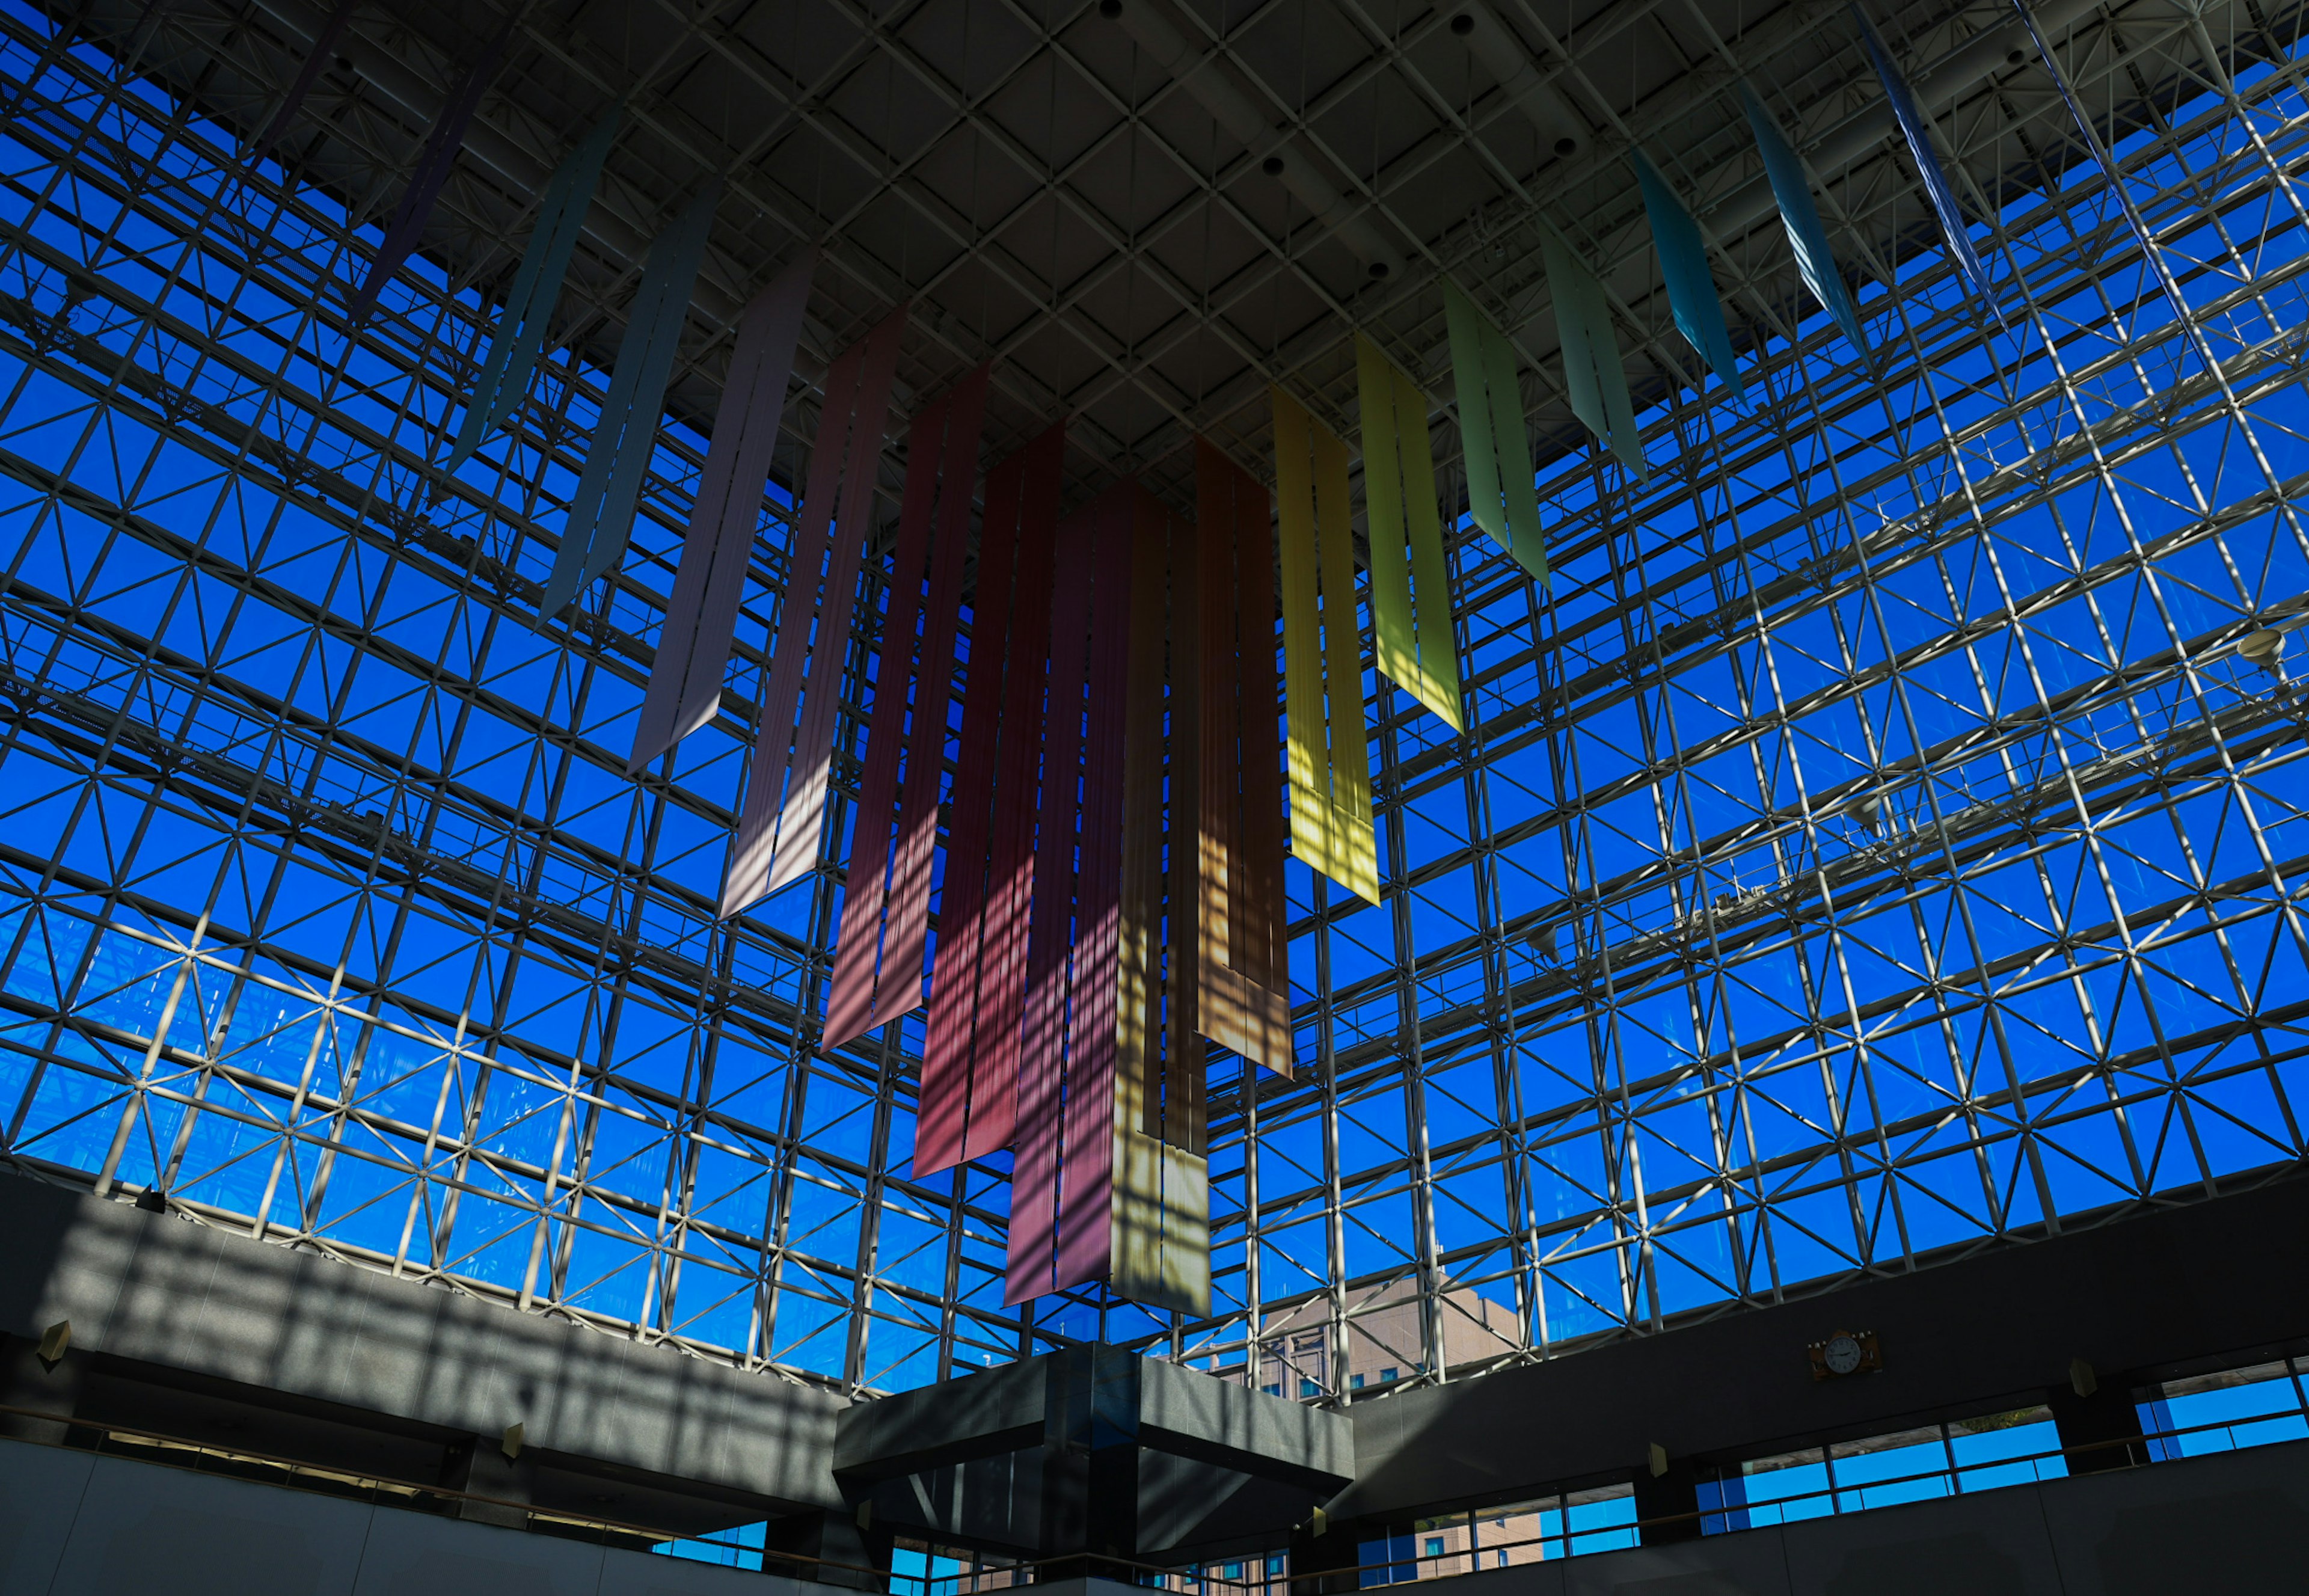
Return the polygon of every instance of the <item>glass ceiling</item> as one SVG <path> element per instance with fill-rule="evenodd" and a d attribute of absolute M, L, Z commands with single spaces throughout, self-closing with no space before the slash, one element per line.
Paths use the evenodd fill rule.
<path fill-rule="evenodd" d="M 1345 1401 L 1365 1360 L 1430 1380 L 1934 1261 L 1984 1243 L 2208 1194 L 2302 1156 L 2305 720 L 2284 667 L 2236 644 L 2299 615 L 2309 581 L 2300 65 L 2262 60 L 2233 82 L 2178 21 L 2156 68 L 2181 87 L 2116 152 L 2189 308 L 2178 320 L 2097 169 L 2074 151 L 2031 150 L 2044 178 L 1976 230 L 2007 325 L 1969 302 L 1941 252 L 1855 258 L 1872 368 L 1817 313 L 1742 356 L 1751 409 L 1676 390 L 1646 413 L 1647 482 L 1578 452 L 1543 468 L 1553 594 L 1468 529 L 1452 549 L 1472 729 L 1466 741 L 1370 675 L 1385 904 L 1370 908 L 1291 865 L 1300 1080 L 1256 1081 L 1229 1055 L 1211 1066 L 1215 1317 L 1191 1323 L 1091 1294 L 1000 1306 L 1006 1175 L 998 1160 L 918 1184 L 908 1163 L 920 1019 L 827 1059 L 812 1048 L 840 888 L 831 871 L 723 926 L 713 914 L 786 526 L 766 513 L 725 713 L 643 783 L 621 773 L 703 440 L 668 424 L 627 568 L 601 610 L 539 629 L 533 603 L 603 383 L 566 348 L 549 364 L 521 431 L 437 476 L 489 315 L 475 287 L 415 264 L 355 341 L 336 309 L 378 229 L 278 170 L 238 174 L 233 136 L 15 0 L 0 4 L 0 1133 L 15 1165 L 119 1195 L 154 1187 L 207 1220 L 844 1388 L 898 1389 L 1091 1334 L 1221 1368 L 1278 1314 L 1356 1352 L 1316 1362 L 1310 1400 Z M 852 656 L 853 703 L 869 696 L 869 626 Z"/>

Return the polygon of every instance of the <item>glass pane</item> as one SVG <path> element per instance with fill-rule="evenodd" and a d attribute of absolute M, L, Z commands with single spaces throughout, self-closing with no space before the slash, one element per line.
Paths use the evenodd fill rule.
<path fill-rule="evenodd" d="M 2170 1445 L 2184 1457 L 2309 1437 L 2309 1418 L 2304 1418 L 2300 1389 L 2281 1363 L 2166 1383 L 2161 1403 L 2164 1425 L 2143 1427 L 2172 1430 Z"/>
<path fill-rule="evenodd" d="M 2047 1409 L 2036 1407 L 1953 1422 L 1948 1427 L 1949 1446 L 1958 1470 L 1958 1489 L 1967 1492 L 2066 1476 L 2068 1470 L 2056 1428 Z"/>
<path fill-rule="evenodd" d="M 1829 1515 L 1835 1511 L 1824 1455 L 1815 1449 L 1751 1461 L 1743 1464 L 1743 1480 L 1751 1523 L 1760 1525 Z"/>
<path fill-rule="evenodd" d="M 1578 1556 L 1638 1545 L 1637 1513 L 1631 1487 L 1621 1486 L 1573 1494 L 1564 1498 L 1570 1555 Z"/>
<path fill-rule="evenodd" d="M 1831 1447 L 1830 1465 L 1837 1491 L 1837 1511 L 1847 1512 L 1951 1495 L 1948 1453 L 1938 1427 L 1924 1432 L 1911 1431 Z"/>

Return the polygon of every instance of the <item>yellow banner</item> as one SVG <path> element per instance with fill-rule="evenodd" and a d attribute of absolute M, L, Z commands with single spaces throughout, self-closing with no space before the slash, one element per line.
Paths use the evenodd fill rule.
<path fill-rule="evenodd" d="M 1347 447 L 1286 392 L 1271 389 L 1277 464 L 1288 761 L 1293 850 L 1306 863 L 1374 905 L 1379 901 L 1361 670 L 1361 634 L 1354 595 Z"/>
<path fill-rule="evenodd" d="M 1376 659 L 1379 671 L 1459 732 L 1464 730 L 1461 684 L 1451 624 L 1448 568 L 1440 535 L 1424 393 L 1360 333 L 1356 342 Z"/>

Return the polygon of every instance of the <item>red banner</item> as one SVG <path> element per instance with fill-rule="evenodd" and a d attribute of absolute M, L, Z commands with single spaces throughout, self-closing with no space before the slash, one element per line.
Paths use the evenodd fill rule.
<path fill-rule="evenodd" d="M 920 1094 L 914 1172 L 921 1176 L 1010 1147 L 1013 1134 L 1034 857 L 1033 836 L 1064 431 L 1061 422 L 996 466 L 988 473 L 961 736 Z"/>

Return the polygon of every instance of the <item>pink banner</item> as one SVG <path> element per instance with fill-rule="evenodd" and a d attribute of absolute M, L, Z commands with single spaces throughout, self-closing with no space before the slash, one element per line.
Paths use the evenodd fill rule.
<path fill-rule="evenodd" d="M 869 336 L 844 485 L 826 582 L 826 594 L 809 664 L 808 687 L 794 744 L 791 782 L 779 823 L 767 889 L 774 892 L 800 879 L 814 869 L 823 837 L 842 670 L 854 623 L 860 566 L 872 521 L 873 499 L 887 425 L 889 396 L 908 307 L 903 305 Z"/>
<path fill-rule="evenodd" d="M 1076 950 L 1072 972 L 1060 1220 L 1054 1286 L 1064 1288 L 1110 1274 L 1116 1121 L 1117 1056 L 1124 795 L 1123 775 L 1131 629 L 1131 583 L 1137 516 L 1162 512 L 1134 482 L 1111 495 L 1115 502 L 1093 552 L 1094 587 L 1086 669 L 1079 867 L 1076 885 Z"/>
<path fill-rule="evenodd" d="M 814 862 L 822 829 L 840 666 L 854 618 L 858 569 L 869 525 L 898 344 L 909 308 L 902 305 L 830 368 L 805 499 L 796 528 L 792 560 L 770 652 L 755 754 L 720 911 L 726 918 L 806 872 Z M 841 514 L 833 516 L 836 483 L 841 485 Z"/>
<path fill-rule="evenodd" d="M 976 475 L 987 387 L 987 372 L 983 368 L 957 388 L 956 410 L 948 432 L 944 482 L 959 485 L 957 490 L 941 495 L 921 646 L 921 681 L 939 684 L 937 696 L 920 698 L 905 759 L 905 772 L 889 890 L 889 911 L 875 1011 L 877 1024 L 922 1004 L 928 950 L 928 917 L 951 683 L 973 507 L 972 484 Z"/>
<path fill-rule="evenodd" d="M 715 716 L 774 452 L 817 251 L 809 247 L 749 301 L 743 313 L 691 518 L 628 762 L 633 775 Z"/>
<path fill-rule="evenodd" d="M 950 1167 L 964 1159 L 985 904 L 985 860 L 990 824 L 1004 657 L 1016 559 L 1017 514 L 1024 484 L 1025 461 L 1021 453 L 999 463 L 987 475 L 958 758 L 941 895 L 936 968 L 920 1081 L 914 1168 L 918 1176 Z"/>
<path fill-rule="evenodd" d="M 1018 560 L 1009 637 L 993 821 L 989 838 L 986 933 L 981 952 L 987 976 L 981 998 L 982 1053 L 974 1064 L 971 1120 L 964 1157 L 974 1158 L 1013 1145 L 1035 854 L 1033 843 L 1045 672 L 1051 634 L 1051 607 L 1064 439 L 1062 424 L 1048 429 L 1027 447 L 1025 479 L 1019 513 Z"/>
<path fill-rule="evenodd" d="M 1095 511 L 1071 518 L 1060 533 L 1055 551 L 1046 712 L 1040 758 L 1039 837 L 1030 916 L 1026 988 L 1016 1070 L 1016 1125 L 1007 1251 L 1006 1305 L 1027 1300 L 1051 1290 L 1060 1216 L 1058 1212 L 1066 1076 L 1068 1005 L 1078 813 L 1077 801 L 1083 744 L 1082 702 L 1092 591 L 1092 548 L 1101 530 Z"/>

